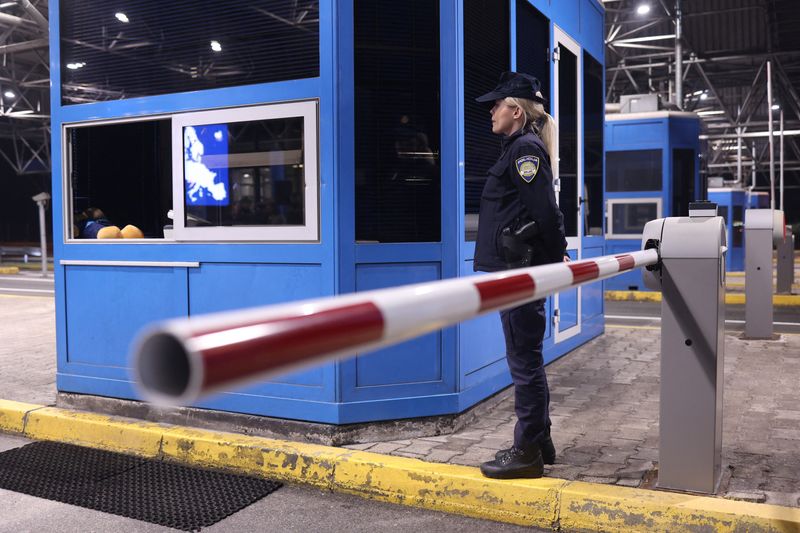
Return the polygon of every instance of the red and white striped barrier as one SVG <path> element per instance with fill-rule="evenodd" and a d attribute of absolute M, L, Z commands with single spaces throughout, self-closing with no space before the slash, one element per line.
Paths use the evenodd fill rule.
<path fill-rule="evenodd" d="M 443 328 L 485 313 L 518 306 L 582 284 L 607 278 L 639 267 L 656 264 L 660 257 L 655 249 L 565 263 L 553 264 L 352 294 L 290 303 L 165 322 L 142 336 L 134 349 L 133 366 L 139 388 L 146 399 L 165 403 L 190 404 L 207 394 L 330 359 L 377 349 Z"/>

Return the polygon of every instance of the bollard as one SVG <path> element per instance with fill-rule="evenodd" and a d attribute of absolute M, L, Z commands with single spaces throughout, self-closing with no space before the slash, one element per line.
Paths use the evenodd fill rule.
<path fill-rule="evenodd" d="M 745 214 L 745 337 L 752 339 L 773 339 L 773 273 L 772 258 L 773 244 L 782 241 L 784 224 L 781 212 L 768 209 L 748 209 Z"/>
<path fill-rule="evenodd" d="M 724 287 L 726 238 L 724 220 L 716 215 L 716 205 L 708 202 L 690 203 L 690 216 L 652 221 L 644 227 L 643 244 L 660 240 L 661 270 L 644 272 L 644 281 L 648 287 L 662 292 L 659 474 L 658 487 L 704 493 L 716 493 L 721 473 L 721 455 L 724 337 Z"/>
<path fill-rule="evenodd" d="M 785 238 L 777 245 L 777 287 L 776 292 L 780 294 L 791 294 L 794 281 L 794 237 L 791 226 L 785 226 L 786 231 Z"/>

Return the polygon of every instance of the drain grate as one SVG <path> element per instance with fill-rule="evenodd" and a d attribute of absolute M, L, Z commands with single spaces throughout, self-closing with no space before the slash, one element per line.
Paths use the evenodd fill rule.
<path fill-rule="evenodd" d="M 282 484 L 273 481 L 188 467 L 155 460 L 134 457 L 62 443 L 48 442 L 36 442 L 0 454 L 0 488 L 192 532 L 213 524 L 251 504 L 278 489 Z"/>

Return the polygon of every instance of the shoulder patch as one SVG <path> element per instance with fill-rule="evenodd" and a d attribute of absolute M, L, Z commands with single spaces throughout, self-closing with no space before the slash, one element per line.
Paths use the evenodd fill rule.
<path fill-rule="evenodd" d="M 516 169 L 521 178 L 527 183 L 530 183 L 535 177 L 539 169 L 540 164 L 540 160 L 538 156 L 528 155 L 518 158 L 515 162 Z"/>

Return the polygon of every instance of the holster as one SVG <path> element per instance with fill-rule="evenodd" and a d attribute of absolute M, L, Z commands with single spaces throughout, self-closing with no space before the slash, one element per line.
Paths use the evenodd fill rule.
<path fill-rule="evenodd" d="M 536 221 L 530 221 L 515 229 L 508 227 L 504 228 L 501 233 L 501 244 L 505 260 L 508 268 L 519 268 L 530 266 L 532 261 L 534 248 L 532 243 L 534 239 L 539 233 L 539 229 Z"/>

